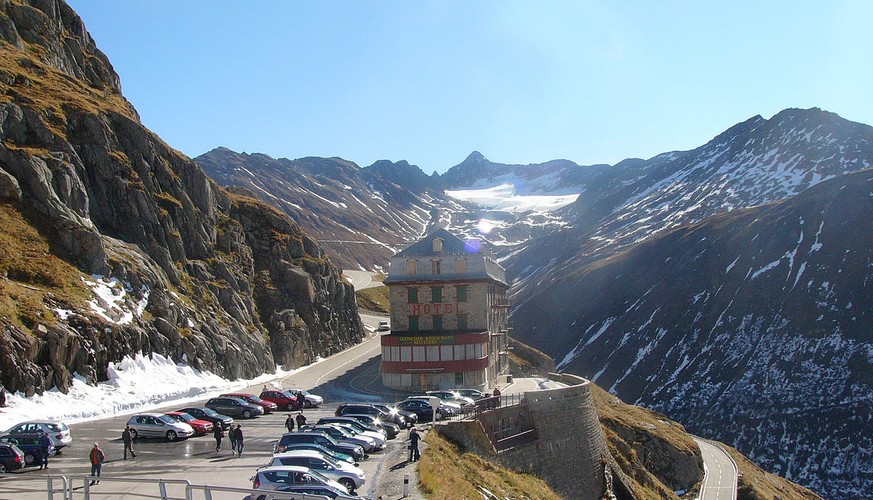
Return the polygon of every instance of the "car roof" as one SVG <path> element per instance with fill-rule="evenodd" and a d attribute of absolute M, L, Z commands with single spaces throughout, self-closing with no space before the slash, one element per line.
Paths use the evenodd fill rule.
<path fill-rule="evenodd" d="M 160 417 L 165 415 L 162 413 L 157 413 L 147 412 L 145 413 L 138 413 L 131 416 L 131 418 L 142 416 Z"/>
<path fill-rule="evenodd" d="M 265 466 L 258 469 L 258 472 L 264 472 L 277 470 L 279 471 L 302 472 L 310 473 L 310 469 L 308 467 L 300 466 L 273 465 L 268 465 L 270 466 Z"/>
<path fill-rule="evenodd" d="M 314 450 L 297 449 L 297 450 L 292 449 L 280 453 L 276 453 L 272 456 L 275 458 L 278 458 L 290 456 L 312 456 L 320 458 L 323 458 L 324 456 L 321 452 Z"/>

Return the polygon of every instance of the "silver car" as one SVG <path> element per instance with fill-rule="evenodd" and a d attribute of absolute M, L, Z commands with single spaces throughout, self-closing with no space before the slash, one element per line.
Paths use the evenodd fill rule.
<path fill-rule="evenodd" d="M 275 455 L 269 466 L 278 466 L 285 465 L 306 467 L 317 471 L 325 476 L 335 480 L 347 488 L 351 493 L 365 484 L 365 475 L 361 468 L 345 462 L 339 462 L 327 457 L 316 451 L 304 450 L 292 450 Z"/>
<path fill-rule="evenodd" d="M 131 430 L 131 435 L 134 439 L 138 437 L 145 437 L 165 438 L 169 441 L 187 438 L 194 435 L 194 431 L 192 427 L 186 423 L 179 422 L 166 415 L 155 413 L 143 413 L 132 416 L 127 423 Z"/>
<path fill-rule="evenodd" d="M 43 433 L 44 432 L 48 434 L 56 451 L 57 449 L 59 454 L 62 447 L 69 446 L 72 441 L 70 430 L 64 422 L 52 421 L 30 421 L 17 424 L 4 432 L 3 434 Z"/>

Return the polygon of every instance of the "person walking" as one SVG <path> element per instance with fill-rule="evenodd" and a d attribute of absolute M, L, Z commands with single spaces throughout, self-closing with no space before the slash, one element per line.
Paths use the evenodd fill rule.
<path fill-rule="evenodd" d="M 301 390 L 298 390 L 296 394 L 296 398 L 298 406 L 298 408 L 301 412 L 304 409 L 305 405 L 305 396 Z"/>
<path fill-rule="evenodd" d="M 241 425 L 237 424 L 235 429 L 231 431 L 232 437 L 236 441 L 236 446 L 237 456 L 241 456 L 243 450 L 244 444 L 244 439 L 243 432 L 241 429 Z"/>
<path fill-rule="evenodd" d="M 293 432 L 295 423 L 292 414 L 289 413 L 287 417 L 285 422 L 285 426 L 287 430 L 287 432 Z"/>
<path fill-rule="evenodd" d="M 408 446 L 409 450 L 409 456 L 408 461 L 412 462 L 420 459 L 419 445 L 420 437 L 415 427 L 413 427 L 410 432 L 409 439 L 410 442 Z"/>
<path fill-rule="evenodd" d="M 91 464 L 91 478 L 97 477 L 98 479 L 92 479 L 89 485 L 99 484 L 99 479 L 101 475 L 102 464 L 105 459 L 104 451 L 99 448 L 99 444 L 95 442 L 89 454 L 89 460 Z"/>
<path fill-rule="evenodd" d="M 40 469 L 48 469 L 48 461 L 50 452 L 52 445 L 51 439 L 46 431 L 41 434 L 39 443 L 41 452 L 41 464 Z"/>
<path fill-rule="evenodd" d="M 124 447 L 124 461 L 127 457 L 129 451 L 131 455 L 131 458 L 135 458 L 137 455 L 132 446 L 132 434 L 129 425 L 127 425 L 122 433 L 122 439 Z"/>
<path fill-rule="evenodd" d="M 224 432 L 220 423 L 216 423 L 213 434 L 216 444 L 216 452 L 219 452 L 221 448 L 221 441 L 224 436 Z"/>
<path fill-rule="evenodd" d="M 304 415 L 302 410 L 301 409 L 296 417 L 296 421 L 298 429 L 301 429 L 305 424 L 306 426 L 306 418 Z"/>
<path fill-rule="evenodd" d="M 235 426 L 231 425 L 229 430 L 228 433 L 228 437 L 231 443 L 232 455 L 236 454 L 237 448 L 237 441 L 236 437 Z"/>

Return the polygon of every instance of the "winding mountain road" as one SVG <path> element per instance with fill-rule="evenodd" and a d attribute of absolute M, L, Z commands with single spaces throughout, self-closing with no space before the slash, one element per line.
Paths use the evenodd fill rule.
<path fill-rule="evenodd" d="M 736 464 L 730 456 L 720 447 L 706 440 L 694 437 L 701 451 L 706 468 L 706 472 L 701 490 L 700 500 L 737 500 L 737 490 L 738 472 Z"/>

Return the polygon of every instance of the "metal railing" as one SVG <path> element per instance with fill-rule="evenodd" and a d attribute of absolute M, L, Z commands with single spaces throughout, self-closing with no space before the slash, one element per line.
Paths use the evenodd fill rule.
<path fill-rule="evenodd" d="M 187 480 L 130 478 L 115 476 L 94 477 L 86 475 L 79 476 L 51 475 L 45 476 L 45 487 L 39 487 L 40 479 L 9 474 L 1 474 L 3 489 L 2 498 L 15 498 L 27 495 L 31 498 L 44 493 L 48 500 L 56 500 L 60 494 L 60 500 L 73 500 L 112 499 L 121 496 L 128 498 L 142 498 L 166 500 L 215 500 L 227 498 L 240 499 L 239 494 L 248 495 L 254 500 L 262 498 L 266 500 L 327 500 L 324 496 L 310 494 L 207 485 L 193 485 Z M 155 485 L 154 490 L 138 492 L 124 491 L 114 491 L 105 487 L 105 483 L 145 485 Z M 91 488 L 91 482 L 100 480 L 101 486 L 99 490 Z M 228 496 L 229 492 L 237 495 Z"/>
<path fill-rule="evenodd" d="M 473 406 L 463 407 L 461 411 L 447 418 L 446 421 L 478 420 L 483 413 L 489 411 L 508 406 L 519 405 L 524 396 L 523 392 L 505 395 L 488 397 L 476 400 Z"/>

